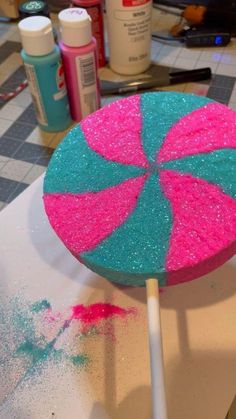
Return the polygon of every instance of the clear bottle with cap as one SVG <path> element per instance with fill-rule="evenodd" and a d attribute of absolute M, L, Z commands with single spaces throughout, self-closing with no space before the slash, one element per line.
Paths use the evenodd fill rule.
<path fill-rule="evenodd" d="M 33 16 L 22 19 L 18 25 L 20 32 L 23 47 L 21 54 L 24 63 L 29 86 L 36 112 L 38 123 L 41 128 L 46 131 L 61 131 L 67 128 L 71 122 L 68 99 L 64 77 L 64 72 L 59 47 L 55 45 L 51 22 L 49 18 L 42 16 Z"/>
<path fill-rule="evenodd" d="M 69 8 L 60 12 L 58 16 L 60 25 L 61 36 L 61 40 L 59 44 L 62 56 L 69 99 L 71 115 L 74 120 L 78 122 L 82 120 L 87 115 L 97 110 L 100 106 L 100 93 L 98 75 L 97 71 L 98 67 L 97 47 L 95 38 L 92 36 L 91 19 L 86 10 L 79 8 Z"/>

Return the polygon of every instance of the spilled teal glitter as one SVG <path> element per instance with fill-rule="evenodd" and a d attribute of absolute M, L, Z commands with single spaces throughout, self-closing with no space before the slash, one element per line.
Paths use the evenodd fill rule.
<path fill-rule="evenodd" d="M 83 355 L 71 356 L 70 358 L 72 362 L 75 366 L 80 367 L 87 366 L 88 362 L 89 364 L 89 359 L 87 355 L 81 354 Z"/>
<path fill-rule="evenodd" d="M 37 313 L 44 310 L 48 309 L 52 308 L 51 307 L 50 303 L 46 300 L 40 300 L 42 301 L 35 302 L 31 307 L 31 311 Z"/>
<path fill-rule="evenodd" d="M 13 402 L 18 390 L 26 390 L 35 384 L 35 379 L 43 383 L 45 378 L 43 371 L 51 366 L 58 365 L 59 380 L 65 368 L 72 368 L 74 372 L 79 372 L 91 364 L 91 358 L 84 352 L 78 353 L 78 340 L 100 336 L 108 336 L 111 340 L 115 337 L 109 332 L 104 334 L 104 320 L 109 320 L 110 327 L 113 314 L 122 319 L 124 315 L 134 315 L 137 311 L 131 307 L 127 309 L 106 303 L 96 303 L 86 306 L 80 304 L 70 307 L 70 311 L 66 310 L 61 313 L 56 312 L 54 317 L 50 302 L 45 299 L 34 302 L 27 303 L 24 299 L 19 297 L 20 291 L 17 296 L 11 299 L 0 297 L 0 318 L 2 326 L 0 337 L 0 376 L 9 379 L 4 384 L 0 396 L 0 411 Z M 76 320 L 78 328 L 73 327 L 70 332 L 70 342 L 65 341 L 65 346 L 69 353 L 62 347 L 64 339 L 58 341 L 62 335 Z M 48 342 L 43 330 L 46 323 L 54 337 Z M 60 328 L 57 318 L 61 321 L 64 316 L 68 316 Z M 59 342 L 60 348 L 56 349 Z M 43 312 L 49 310 L 48 314 Z M 101 321 L 101 331 L 99 328 Z"/>
<path fill-rule="evenodd" d="M 8 369 L 11 364 L 13 359 L 22 359 L 24 366 L 21 377 L 15 384 L 13 389 L 5 395 L 5 399 L 10 398 L 21 384 L 36 375 L 40 374 L 48 362 L 63 362 L 67 359 L 73 365 L 77 367 L 84 367 L 89 361 L 87 355 L 82 353 L 74 356 L 65 353 L 64 349 L 56 349 L 55 346 L 57 341 L 64 331 L 70 326 L 71 320 L 66 320 L 53 339 L 48 342 L 45 337 L 36 335 L 35 326 L 39 320 L 38 313 L 43 310 L 50 307 L 50 303 L 46 300 L 37 301 L 31 305 L 28 305 L 24 302 L 14 297 L 14 299 L 3 304 L 1 304 L 0 317 L 3 327 L 1 333 L 1 343 L 2 341 L 0 356 L 1 356 L 0 363 L 1 370 L 0 371 L 2 376 L 6 375 Z"/>

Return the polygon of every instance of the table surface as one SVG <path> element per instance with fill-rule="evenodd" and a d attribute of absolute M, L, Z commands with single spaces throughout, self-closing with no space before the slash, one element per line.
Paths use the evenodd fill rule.
<path fill-rule="evenodd" d="M 146 319 L 146 300 L 145 289 L 116 286 L 89 271 L 73 258 L 60 242 L 50 227 L 44 212 L 42 201 L 42 188 L 43 174 L 50 154 L 64 134 L 44 134 L 33 124 L 32 109 L 29 93 L 25 91 L 1 108 L 0 171 L 0 181 L 1 199 L 5 207 L 0 214 L 0 249 L 1 295 L 0 314 L 1 323 L 0 370 L 1 383 L 0 396 L 0 419 L 42 419 L 46 418 L 67 419 L 131 419 L 147 419 L 151 418 L 149 358 Z M 196 281 L 165 289 L 160 296 L 166 383 L 169 419 L 223 419 L 236 393 L 236 366 L 235 359 L 236 337 L 236 257 L 217 270 Z M 193 91 L 211 97 L 218 94 L 220 101 L 235 106 L 236 99 L 234 69 L 236 49 L 234 41 L 228 48 L 197 50 L 188 50 L 183 47 L 163 44 L 153 43 L 153 56 L 164 65 L 180 68 L 195 68 L 210 65 L 216 75 L 210 83 L 179 85 L 179 91 Z M 23 73 L 20 61 L 17 69 L 13 66 L 19 58 L 19 53 L 13 52 L 8 56 L 9 45 L 19 48 L 15 27 L 11 26 L 2 35 L 3 41 L 0 47 L 5 53 L 7 65 L 12 65 L 13 75 Z M 4 181 L 7 186 L 15 182 L 8 197 L 4 194 Z M 98 307 L 106 307 L 106 317 L 98 315 Z M 10 150 L 17 141 L 19 150 L 10 155 Z M 121 311 L 113 317 L 110 309 L 115 306 Z M 0 67 L 0 76 L 4 77 L 5 61 Z M 109 70 L 104 69 L 105 78 L 110 76 Z M 27 135 L 22 134 L 23 127 L 27 127 Z M 85 319 L 90 309 L 90 321 Z M 161 18 L 158 28 L 165 24 Z M 170 16 L 164 15 L 167 23 Z M 25 188 L 24 192 L 19 195 L 19 191 Z M 20 132 L 15 139 L 15 132 Z M 17 195 L 16 199 L 7 205 Z"/>
<path fill-rule="evenodd" d="M 0 99 L 0 209 L 4 207 L 10 202 L 40 175 L 44 172 L 53 151 L 64 136 L 66 132 L 52 133 L 45 133 L 38 128 L 28 87 L 23 92 L 7 103 Z M 235 72 L 236 56 L 236 40 L 234 39 L 227 47 L 187 49 L 184 45 L 177 42 L 152 42 L 152 60 L 160 65 L 157 72 L 161 71 L 161 67 L 169 67 L 173 69 L 192 69 L 210 66 L 215 77 L 206 83 L 186 83 L 161 89 L 190 92 L 206 96 L 229 105 L 236 110 L 236 89 L 235 84 L 236 76 Z M 21 44 L 16 23 L 0 23 L 0 92 L 8 92 L 17 87 L 25 78 L 25 74 L 20 55 Z M 153 30 L 161 32 L 165 34 L 179 19 L 176 15 L 154 10 L 153 15 Z M 102 68 L 99 73 L 101 78 L 114 80 L 118 77 L 107 68 Z M 110 98 L 103 98 L 102 103 L 103 105 L 112 100 L 116 100 L 117 96 Z M 56 16 L 52 16 L 55 26 L 57 25 Z"/>
<path fill-rule="evenodd" d="M 151 418 L 149 361 L 146 310 L 146 289 L 116 286 L 88 270 L 72 257 L 55 235 L 48 223 L 42 204 L 42 176 L 8 206 L 0 213 L 0 235 L 5 238 L 0 243 L 1 300 L 0 309 L 1 326 L 0 377 L 8 377 L 2 383 L 0 391 L 0 419 L 44 419 L 48 418 L 67 419 L 109 419 Z M 236 256 L 219 269 L 195 281 L 177 286 L 165 288 L 160 297 L 167 398 L 170 419 L 223 419 L 235 395 L 236 301 Z M 86 323 L 82 317 L 69 322 L 71 307 L 85 305 L 94 314 L 94 304 L 110 304 L 126 311 L 127 315 L 98 320 L 94 324 Z"/>

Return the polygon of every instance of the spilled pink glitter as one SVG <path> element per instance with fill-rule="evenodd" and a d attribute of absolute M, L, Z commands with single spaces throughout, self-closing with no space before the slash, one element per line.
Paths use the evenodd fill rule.
<path fill-rule="evenodd" d="M 96 303 L 86 307 L 86 306 L 82 305 L 77 305 L 72 307 L 72 314 L 71 318 L 79 320 L 84 323 L 89 324 L 96 324 L 102 320 L 117 317 L 124 318 L 129 315 L 133 315 L 137 313 L 137 310 L 133 307 L 127 309 L 108 303 Z"/>

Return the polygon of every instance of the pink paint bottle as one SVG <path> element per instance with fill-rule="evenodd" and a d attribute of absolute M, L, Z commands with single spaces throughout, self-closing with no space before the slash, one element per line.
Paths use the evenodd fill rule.
<path fill-rule="evenodd" d="M 98 65 L 96 41 L 92 36 L 91 19 L 86 10 L 78 8 L 69 8 L 60 12 L 58 16 L 59 17 L 61 36 L 62 39 L 59 44 L 61 52 L 64 68 L 70 106 L 71 116 L 76 122 L 80 122 L 87 115 L 97 110 L 100 106 L 100 99 L 98 73 L 97 74 Z"/>
<path fill-rule="evenodd" d="M 103 11 L 103 0 L 72 0 L 72 7 L 78 7 L 86 9 L 92 20 L 92 33 L 95 38 L 97 42 L 98 50 L 98 59 L 99 67 L 105 66 L 106 62 L 105 54 L 104 35 Z"/>

